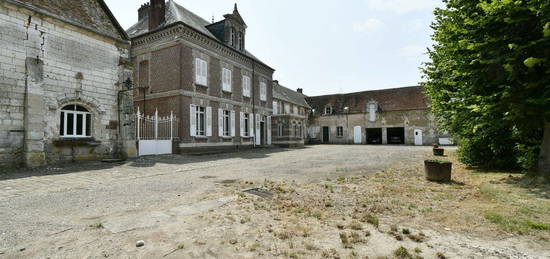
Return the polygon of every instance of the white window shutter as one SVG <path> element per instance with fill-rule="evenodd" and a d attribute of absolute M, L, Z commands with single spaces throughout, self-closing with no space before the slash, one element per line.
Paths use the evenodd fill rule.
<path fill-rule="evenodd" d="M 196 106 L 192 104 L 190 106 L 190 136 L 194 137 L 195 135 L 196 137 L 196 123 L 197 125 L 196 118 Z"/>
<path fill-rule="evenodd" d="M 255 136 L 255 134 L 254 130 L 255 126 L 254 126 L 255 124 L 253 120 L 254 120 L 254 116 L 253 118 L 252 114 L 249 114 L 249 128 L 250 136 L 253 137 Z"/>
<path fill-rule="evenodd" d="M 277 113 L 278 109 L 277 111 L 278 106 L 276 105 L 278 105 L 276 101 L 273 101 L 273 114 L 276 115 L 277 115 Z"/>
<path fill-rule="evenodd" d="M 243 137 L 244 137 L 245 128 L 244 117 L 244 113 L 242 112 L 240 112 L 240 129 L 239 127 L 240 131 L 240 136 Z"/>
<path fill-rule="evenodd" d="M 218 109 L 218 127 L 219 131 L 218 133 L 221 138 L 223 135 L 223 111 L 222 109 Z"/>
<path fill-rule="evenodd" d="M 201 60 L 197 58 L 195 64 L 195 82 L 200 84 L 202 80 L 202 65 L 200 61 Z"/>
<path fill-rule="evenodd" d="M 256 145 L 261 145 L 261 140 L 262 134 L 260 126 L 260 115 L 258 114 L 256 114 Z"/>
<path fill-rule="evenodd" d="M 231 92 L 232 92 L 232 71 L 230 70 L 228 70 L 227 82 L 228 86 L 228 91 Z"/>
<path fill-rule="evenodd" d="M 203 60 L 201 63 L 202 63 L 202 81 L 203 85 L 207 85 L 208 71 L 208 66 L 207 62 Z"/>
<path fill-rule="evenodd" d="M 272 126 L 271 120 L 271 116 L 268 116 L 267 119 L 267 144 L 270 145 L 272 144 L 272 133 L 271 124 Z"/>
<path fill-rule="evenodd" d="M 207 107 L 206 110 L 206 125 L 207 123 L 206 132 L 206 136 L 211 137 L 212 135 L 212 107 Z"/>
<path fill-rule="evenodd" d="M 236 115 L 235 111 L 231 111 L 231 119 L 230 117 L 231 123 L 231 136 L 234 137 L 236 136 L 235 127 L 236 119 L 235 117 Z"/>

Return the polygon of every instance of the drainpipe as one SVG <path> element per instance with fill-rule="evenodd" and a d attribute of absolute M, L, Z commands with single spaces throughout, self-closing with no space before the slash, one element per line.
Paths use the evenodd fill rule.
<path fill-rule="evenodd" d="M 255 92 L 255 67 L 256 63 L 254 59 L 250 59 L 252 60 L 252 66 L 253 70 L 252 77 L 252 99 L 253 103 L 252 104 L 253 108 L 254 134 L 253 143 L 253 147 L 256 148 L 256 138 L 258 137 L 257 132 L 257 128 L 255 104 L 256 99 Z"/>

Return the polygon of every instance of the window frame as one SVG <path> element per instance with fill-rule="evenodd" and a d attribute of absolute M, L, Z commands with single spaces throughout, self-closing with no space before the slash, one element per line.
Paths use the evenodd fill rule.
<path fill-rule="evenodd" d="M 70 139 L 71 138 L 80 138 L 78 139 L 90 138 L 92 137 L 93 117 L 91 112 L 85 107 L 81 105 L 77 104 L 69 104 L 64 106 L 60 111 L 60 118 L 59 125 L 60 133 L 60 138 Z M 68 118 L 70 113 L 72 116 L 72 133 L 74 134 L 69 135 L 67 134 L 68 122 Z M 80 126 L 82 134 L 77 134 L 79 128 L 78 121 L 78 116 L 82 116 L 81 124 Z M 73 110 L 67 110 L 66 107 L 74 106 Z M 81 107 L 84 111 L 80 111 L 76 108 Z"/>
<path fill-rule="evenodd" d="M 223 137 L 230 137 L 231 135 L 231 111 L 227 110 L 223 110 L 222 118 L 223 123 L 222 127 Z"/>
<path fill-rule="evenodd" d="M 232 70 L 231 70 L 227 68 L 223 68 L 222 71 L 222 90 L 225 92 L 231 93 L 232 91 Z"/>
<path fill-rule="evenodd" d="M 195 106 L 196 111 L 195 112 L 196 119 L 195 124 L 196 122 L 195 129 L 195 136 L 202 137 L 206 137 L 206 107 L 199 106 Z M 202 130 L 201 128 L 202 125 Z"/>
<path fill-rule="evenodd" d="M 195 84 L 203 86 L 208 86 L 208 62 L 205 60 L 200 58 L 196 58 L 195 61 Z"/>
<path fill-rule="evenodd" d="M 267 83 L 263 81 L 261 82 L 260 83 L 260 101 L 266 102 L 267 100 Z"/>
<path fill-rule="evenodd" d="M 249 76 L 245 75 L 241 76 L 243 77 L 242 88 L 243 86 L 243 96 L 249 98 L 251 97 L 251 78 Z"/>
<path fill-rule="evenodd" d="M 324 114 L 326 115 L 330 115 L 334 112 L 333 111 L 331 106 L 326 106 L 324 110 Z"/>
<path fill-rule="evenodd" d="M 338 126 L 337 129 L 337 137 L 344 137 L 344 130 L 343 126 Z"/>
<path fill-rule="evenodd" d="M 251 137 L 250 130 L 250 114 L 248 113 L 243 113 L 244 127 L 244 131 L 243 136 L 246 137 Z M 242 128 L 241 130 L 243 130 Z"/>

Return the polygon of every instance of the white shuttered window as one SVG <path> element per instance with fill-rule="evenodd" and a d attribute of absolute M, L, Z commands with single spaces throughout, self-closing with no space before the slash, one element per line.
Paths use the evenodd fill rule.
<path fill-rule="evenodd" d="M 260 85 L 260 100 L 263 101 L 267 101 L 267 84 L 265 82 L 261 82 Z"/>
<path fill-rule="evenodd" d="M 232 71 L 226 68 L 223 68 L 222 71 L 222 90 L 226 92 L 232 92 Z"/>
<path fill-rule="evenodd" d="M 196 58 L 195 71 L 195 82 L 200 85 L 207 86 L 208 65 L 204 59 Z"/>
<path fill-rule="evenodd" d="M 243 92 L 243 96 L 247 97 L 251 97 L 251 81 L 250 77 L 246 76 L 243 76 L 242 84 Z"/>

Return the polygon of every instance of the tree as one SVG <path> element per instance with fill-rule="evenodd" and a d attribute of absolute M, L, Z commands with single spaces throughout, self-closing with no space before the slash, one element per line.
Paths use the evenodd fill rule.
<path fill-rule="evenodd" d="M 425 64 L 423 70 L 427 94 L 432 98 L 432 110 L 440 119 L 442 126 L 453 134 L 460 144 L 460 159 L 470 165 L 508 168 L 513 167 L 521 167 L 530 170 L 538 169 L 541 174 L 550 174 L 550 14 L 550 0 L 443 0 L 445 7 L 436 9 L 435 14 L 436 18 L 432 25 L 434 45 L 428 50 L 431 61 Z"/>

